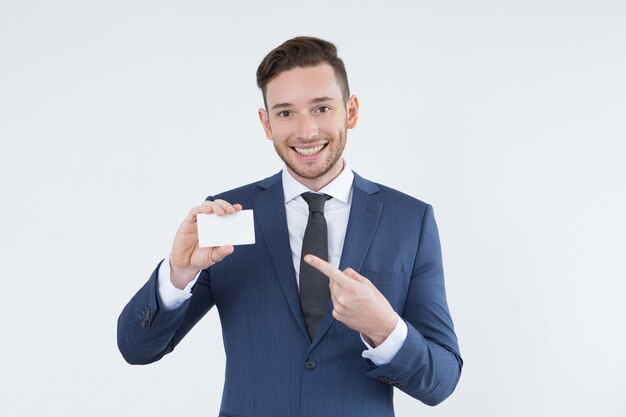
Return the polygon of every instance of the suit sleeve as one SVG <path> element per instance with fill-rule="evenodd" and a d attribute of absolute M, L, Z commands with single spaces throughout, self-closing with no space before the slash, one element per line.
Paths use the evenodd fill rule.
<path fill-rule="evenodd" d="M 201 318 L 212 308 L 214 304 L 209 281 L 209 268 L 202 271 L 192 292 L 192 296 L 177 308 L 170 310 L 164 309 L 158 295 L 158 274 L 159 266 L 157 266 L 147 283 L 136 293 L 124 308 L 118 319 L 117 336 L 118 347 L 125 360 L 131 364 L 147 364 L 157 361 L 172 350 Z"/>
<path fill-rule="evenodd" d="M 407 324 L 408 332 L 404 343 L 392 360 L 385 365 L 377 366 L 366 360 L 372 368 L 366 375 L 394 386 L 428 405 L 436 405 L 445 399 L 453 392 L 460 377 L 463 362 L 460 355 L 452 320 L 447 306 L 439 235 L 431 206 L 427 205 L 422 221 L 419 243 L 410 281 L 404 311 L 401 316 Z"/>

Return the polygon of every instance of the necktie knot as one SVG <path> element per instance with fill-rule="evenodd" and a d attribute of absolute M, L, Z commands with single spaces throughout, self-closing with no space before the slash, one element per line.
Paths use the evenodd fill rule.
<path fill-rule="evenodd" d="M 321 194 L 310 192 L 306 192 L 301 194 L 302 198 L 306 201 L 309 206 L 309 212 L 311 213 L 318 212 L 322 214 L 324 213 L 324 206 L 325 202 L 333 197 L 325 194 Z"/>

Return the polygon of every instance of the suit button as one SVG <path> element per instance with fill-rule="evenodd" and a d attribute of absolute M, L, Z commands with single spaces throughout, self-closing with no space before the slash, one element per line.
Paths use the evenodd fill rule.
<path fill-rule="evenodd" d="M 388 384 L 395 387 L 399 387 L 399 383 L 385 376 L 379 376 L 377 379 L 380 381 Z"/>
<path fill-rule="evenodd" d="M 151 310 L 150 306 L 146 306 L 137 317 L 140 319 L 140 327 L 145 328 L 149 322 L 151 311 Z"/>
<path fill-rule="evenodd" d="M 313 370 L 316 366 L 316 362 L 312 359 L 309 358 L 305 360 L 304 365 L 307 370 Z"/>

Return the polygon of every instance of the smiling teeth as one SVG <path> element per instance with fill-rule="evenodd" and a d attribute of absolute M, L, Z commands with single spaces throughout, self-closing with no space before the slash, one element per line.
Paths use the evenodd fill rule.
<path fill-rule="evenodd" d="M 326 145 L 321 145 L 311 148 L 294 148 L 299 154 L 307 156 L 315 154 L 322 150 L 322 148 Z"/>

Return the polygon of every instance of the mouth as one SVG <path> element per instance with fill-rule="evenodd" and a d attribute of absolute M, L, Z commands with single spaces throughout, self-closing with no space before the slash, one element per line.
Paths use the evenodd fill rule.
<path fill-rule="evenodd" d="M 327 145 L 327 143 L 326 143 L 313 147 L 306 148 L 296 147 L 291 147 L 294 151 L 300 155 L 305 156 L 312 156 L 322 151 Z"/>

